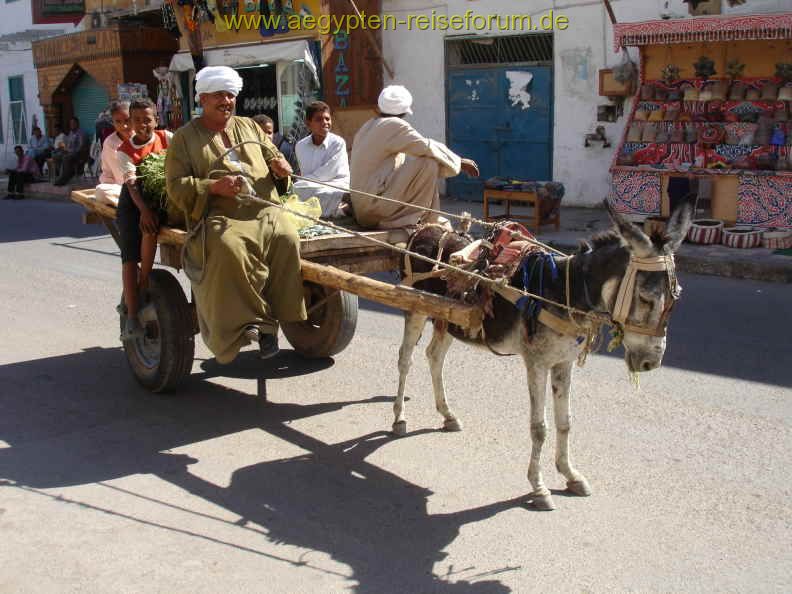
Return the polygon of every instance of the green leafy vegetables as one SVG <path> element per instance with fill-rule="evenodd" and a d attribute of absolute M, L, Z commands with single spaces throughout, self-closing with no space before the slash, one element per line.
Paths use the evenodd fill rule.
<path fill-rule="evenodd" d="M 143 198 L 149 207 L 160 209 L 165 209 L 167 205 L 165 166 L 165 158 L 166 154 L 164 151 L 157 154 L 148 154 L 137 167 L 137 177 L 142 181 L 143 189 Z"/>

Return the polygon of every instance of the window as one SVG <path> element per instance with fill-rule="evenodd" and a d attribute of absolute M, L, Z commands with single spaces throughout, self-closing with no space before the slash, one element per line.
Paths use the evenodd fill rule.
<path fill-rule="evenodd" d="M 24 80 L 23 76 L 17 76 L 8 78 L 9 86 L 9 91 L 11 127 L 12 131 L 11 135 L 14 143 L 22 145 L 27 144 L 28 140 L 26 115 L 24 97 Z"/>

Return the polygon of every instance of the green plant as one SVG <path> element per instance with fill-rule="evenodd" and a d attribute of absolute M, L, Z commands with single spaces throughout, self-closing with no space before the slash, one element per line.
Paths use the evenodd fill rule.
<path fill-rule="evenodd" d="M 740 59 L 733 59 L 728 62 L 726 66 L 726 70 L 728 75 L 733 79 L 740 78 L 743 74 L 746 65 L 738 60 Z"/>
<path fill-rule="evenodd" d="M 711 59 L 705 56 L 701 56 L 698 61 L 693 64 L 695 71 L 696 77 L 705 80 L 718 73 L 716 72 L 714 60 Z"/>
<path fill-rule="evenodd" d="M 157 154 L 149 154 L 137 167 L 137 177 L 142 181 L 143 189 L 143 197 L 148 205 L 164 209 L 167 204 L 165 165 L 165 152 Z"/>

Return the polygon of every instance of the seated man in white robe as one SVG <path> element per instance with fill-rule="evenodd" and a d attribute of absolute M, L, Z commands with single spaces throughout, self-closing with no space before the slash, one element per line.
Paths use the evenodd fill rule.
<path fill-rule="evenodd" d="M 456 176 L 462 171 L 475 178 L 480 174 L 474 161 L 460 157 L 443 144 L 420 135 L 403 117 L 412 113 L 412 96 L 404 86 L 393 85 L 383 89 L 378 100 L 379 115 L 366 122 L 354 137 L 351 156 L 351 186 L 354 190 L 382 196 L 401 201 L 397 203 L 379 200 L 352 192 L 351 199 L 356 220 L 363 227 L 385 229 L 403 227 L 416 224 L 421 220 L 428 222 L 438 222 L 438 215 L 410 207 L 416 205 L 439 210 L 439 179 Z"/>
<path fill-rule="evenodd" d="M 325 102 L 317 101 L 310 104 L 306 110 L 306 122 L 311 134 L 297 142 L 295 149 L 301 175 L 316 180 L 329 183 L 342 188 L 348 188 L 350 180 L 349 164 L 345 140 L 330 131 L 333 123 L 330 108 Z M 322 218 L 335 218 L 345 214 L 341 201 L 346 191 L 303 180 L 299 180 L 294 183 L 294 190 L 303 201 L 315 195 L 322 204 Z"/>

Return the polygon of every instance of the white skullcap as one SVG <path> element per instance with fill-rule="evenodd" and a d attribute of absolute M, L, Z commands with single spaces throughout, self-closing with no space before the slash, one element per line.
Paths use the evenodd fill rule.
<path fill-rule="evenodd" d="M 195 80 L 196 98 L 196 102 L 200 101 L 199 94 L 208 93 L 212 93 L 220 91 L 225 91 L 237 96 L 243 87 L 243 80 L 235 70 L 227 66 L 212 66 L 201 69 L 197 74 Z"/>
<path fill-rule="evenodd" d="M 378 106 L 381 113 L 390 115 L 413 114 L 411 107 L 413 100 L 411 93 L 403 86 L 399 85 L 391 85 L 384 88 L 380 94 L 378 100 Z"/>

